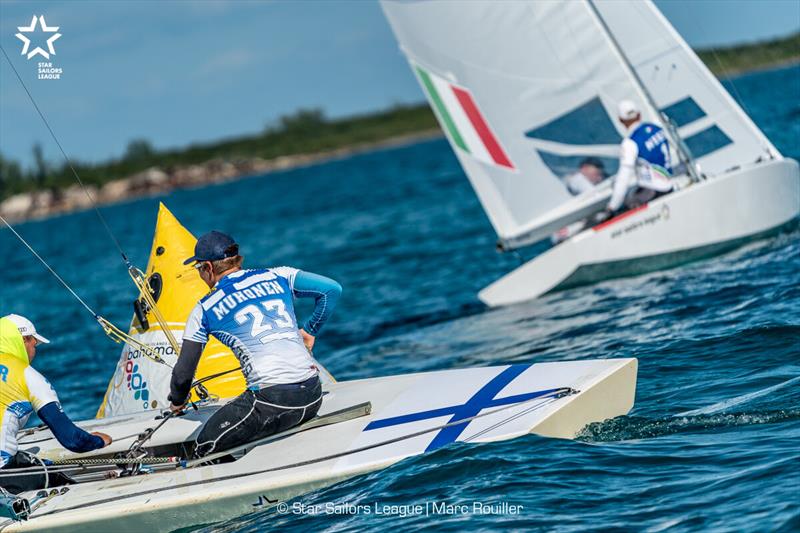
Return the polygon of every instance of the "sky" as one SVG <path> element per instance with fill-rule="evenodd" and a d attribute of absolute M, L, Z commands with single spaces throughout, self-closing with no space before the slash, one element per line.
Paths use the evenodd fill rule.
<path fill-rule="evenodd" d="M 420 102 L 425 99 L 403 58 L 378 3 L 371 1 L 216 1 L 101 0 L 37 1 L 0 0 L 0 42 L 32 93 L 70 158 L 93 163 L 122 155 L 130 139 L 145 138 L 158 148 L 178 147 L 258 132 L 281 116 L 300 108 L 321 107 L 330 118 L 379 110 L 395 104 Z M 656 4 L 691 46 L 700 47 L 762 40 L 800 30 L 800 0 L 656 0 Z M 0 154 L 30 165 L 32 144 L 41 142 L 46 158 L 60 163 L 59 151 L 5 59 L 0 56 Z M 29 26 L 33 14 L 45 16 L 48 27 L 58 26 L 61 36 L 53 42 L 52 66 L 63 70 L 60 80 L 37 80 L 38 63 L 46 58 L 20 56 L 23 44 L 16 36 L 18 26 Z M 30 46 L 47 49 L 45 34 L 38 25 Z"/>

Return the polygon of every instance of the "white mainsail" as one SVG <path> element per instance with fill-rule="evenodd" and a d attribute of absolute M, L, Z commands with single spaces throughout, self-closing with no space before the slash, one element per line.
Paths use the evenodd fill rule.
<path fill-rule="evenodd" d="M 758 158 L 781 157 L 650 2 L 635 0 L 607 2 L 559 1 L 514 2 L 474 0 L 469 2 L 381 0 L 391 26 L 501 241 L 511 248 L 539 240 L 558 227 L 582 217 L 605 201 L 601 192 L 572 197 L 562 181 L 586 155 L 601 156 L 610 172 L 616 171 L 618 147 L 624 133 L 614 116 L 620 99 L 634 99 L 643 107 L 645 120 L 661 123 L 660 110 L 673 118 L 704 171 L 713 174 Z M 615 48 L 613 38 L 621 46 L 624 56 Z M 632 67 L 642 83 L 632 75 Z"/>

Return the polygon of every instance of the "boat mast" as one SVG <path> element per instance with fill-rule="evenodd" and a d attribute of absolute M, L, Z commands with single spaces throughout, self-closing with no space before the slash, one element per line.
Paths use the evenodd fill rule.
<path fill-rule="evenodd" d="M 595 5 L 594 0 L 585 0 L 606 34 L 606 36 L 639 90 L 644 96 L 646 101 L 654 115 L 660 118 L 665 127 L 665 131 L 675 147 L 680 160 L 693 182 L 699 182 L 701 178 L 694 163 L 693 157 L 678 133 L 674 123 L 666 114 L 660 111 L 656 103 L 631 63 Z"/>

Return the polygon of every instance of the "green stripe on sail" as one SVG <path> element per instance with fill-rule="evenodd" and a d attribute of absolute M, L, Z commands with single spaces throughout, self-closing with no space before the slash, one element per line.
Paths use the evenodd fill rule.
<path fill-rule="evenodd" d="M 457 129 L 447 109 L 437 91 L 434 84 L 430 78 L 429 74 L 417 65 L 416 69 L 422 81 L 442 120 L 454 143 L 460 148 L 470 154 L 470 151 Z"/>

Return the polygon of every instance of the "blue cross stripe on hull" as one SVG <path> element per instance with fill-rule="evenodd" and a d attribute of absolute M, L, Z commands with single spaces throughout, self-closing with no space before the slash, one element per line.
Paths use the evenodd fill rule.
<path fill-rule="evenodd" d="M 371 421 L 363 431 L 373 430 L 423 420 L 452 415 L 448 423 L 471 418 L 477 415 L 484 409 L 519 403 L 539 397 L 544 397 L 563 390 L 563 388 L 542 390 L 500 398 L 494 397 L 509 384 L 531 366 L 531 364 L 520 364 L 509 366 L 485 385 L 463 404 L 451 406 Z M 467 427 L 470 421 L 466 421 L 442 429 L 424 451 L 428 452 L 442 447 L 455 441 Z"/>

